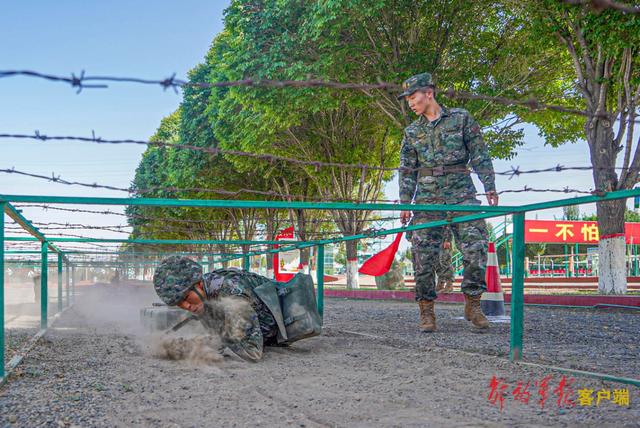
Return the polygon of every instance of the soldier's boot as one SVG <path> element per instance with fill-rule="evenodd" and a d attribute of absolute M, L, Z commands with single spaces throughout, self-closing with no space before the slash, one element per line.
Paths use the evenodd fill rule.
<path fill-rule="evenodd" d="M 418 302 L 420 310 L 420 322 L 419 327 L 422 332 L 433 332 L 436 330 L 435 305 L 435 300 L 421 300 Z"/>
<path fill-rule="evenodd" d="M 475 328 L 485 329 L 489 328 L 489 322 L 483 313 L 481 309 L 481 295 L 471 296 L 464 294 L 465 300 L 465 309 L 464 307 L 465 318 L 473 324 Z"/>

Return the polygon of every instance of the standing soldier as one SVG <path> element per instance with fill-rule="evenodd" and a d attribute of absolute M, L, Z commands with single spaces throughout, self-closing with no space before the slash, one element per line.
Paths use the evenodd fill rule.
<path fill-rule="evenodd" d="M 475 187 L 470 176 L 469 165 L 474 169 L 483 184 L 489 205 L 498 205 L 493 166 L 482 138 L 479 125 L 465 109 L 447 109 L 435 100 L 436 90 L 430 73 L 424 73 L 412 77 L 405 81 L 399 99 L 406 98 L 411 109 L 419 118 L 405 129 L 401 148 L 400 195 L 402 203 L 410 203 L 415 193 L 415 202 L 421 204 L 479 205 Z M 487 329 L 490 324 L 480 309 L 481 294 L 486 290 L 485 273 L 487 257 L 487 242 L 488 236 L 485 221 L 480 220 L 450 225 L 457 245 L 463 256 L 464 273 L 461 286 L 465 299 L 465 318 L 478 328 Z M 411 239 L 415 262 L 416 299 L 420 308 L 420 329 L 425 332 L 432 332 L 436 330 L 434 303 L 437 297 L 435 278 L 436 269 L 444 239 L 445 227 L 437 227 L 413 232 Z M 446 214 L 439 212 L 415 212 L 412 224 L 417 224 L 446 219 Z M 411 213 L 406 211 L 401 214 L 403 223 L 408 223 Z"/>

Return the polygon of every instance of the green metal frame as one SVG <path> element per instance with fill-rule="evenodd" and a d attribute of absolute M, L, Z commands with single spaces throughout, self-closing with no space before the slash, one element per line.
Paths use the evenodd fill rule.
<path fill-rule="evenodd" d="M 524 317 L 524 268 L 525 246 L 524 236 L 525 230 L 525 213 L 518 213 L 513 215 L 513 230 L 512 259 L 514 262 L 512 280 L 511 303 L 510 355 L 511 361 L 520 360 L 522 356 Z"/>
<path fill-rule="evenodd" d="M 316 272 L 317 276 L 316 284 L 317 288 L 317 307 L 321 317 L 323 320 L 324 306 L 324 253 L 325 246 L 321 243 L 317 248 Z"/>
<path fill-rule="evenodd" d="M 324 305 L 324 245 L 431 228 L 513 214 L 513 230 L 511 252 L 512 274 L 511 326 L 510 339 L 510 361 L 519 361 L 523 356 L 524 304 L 524 257 L 525 253 L 524 224 L 526 212 L 610 200 L 640 196 L 640 188 L 612 192 L 597 196 L 585 196 L 520 206 L 506 206 L 496 207 L 475 205 L 391 204 L 318 203 L 265 201 L 197 200 L 131 198 L 103 198 L 13 195 L 0 195 L 0 230 L 0 268 L 5 269 L 5 259 L 4 242 L 9 241 L 41 241 L 41 281 L 41 327 L 47 328 L 47 273 L 49 248 L 58 254 L 58 310 L 62 302 L 62 266 L 65 261 L 72 274 L 67 274 L 67 291 L 71 286 L 71 293 L 67 292 L 67 305 L 75 300 L 75 265 L 52 243 L 57 242 L 107 242 L 120 243 L 189 245 L 208 244 L 221 244 L 273 246 L 278 244 L 278 248 L 251 251 L 243 254 L 225 254 L 216 262 L 224 262 L 241 258 L 244 270 L 250 270 L 250 256 L 276 253 L 312 247 L 317 248 L 317 308 L 323 315 Z M 10 202 L 65 204 L 124 205 L 175 207 L 300 209 L 309 210 L 427 211 L 470 213 L 449 219 L 356 235 L 302 242 L 291 241 L 177 240 L 73 238 L 47 238 L 12 206 Z M 4 231 L 6 213 L 34 237 L 6 237 Z M 0 315 L 4 325 L 4 279 L 0 277 Z M 4 328 L 0 333 L 0 362 L 4 362 Z M 602 379 L 616 378 L 608 375 L 587 372 Z M 5 375 L 3 363 L 0 379 Z M 75 251 L 68 254 L 84 254 Z"/>
<path fill-rule="evenodd" d="M 41 270 L 41 289 L 40 293 L 41 311 L 41 329 L 46 329 L 48 326 L 48 245 L 47 241 L 42 241 L 41 244 L 42 257 Z"/>
<path fill-rule="evenodd" d="M 5 211 L 7 203 L 0 201 L 0 319 L 1 323 L 0 328 L 0 379 L 4 379 L 5 375 L 5 297 L 4 276 L 5 270 L 4 240 L 5 226 Z"/>
<path fill-rule="evenodd" d="M 57 263 L 57 298 L 58 312 L 61 312 L 63 308 L 62 281 L 63 254 L 59 253 Z"/>
<path fill-rule="evenodd" d="M 319 210 L 349 210 L 372 211 L 397 211 L 401 210 L 416 211 L 463 212 L 493 212 L 510 213 L 514 207 L 498 207 L 467 205 L 447 205 L 425 204 L 416 205 L 408 204 L 355 203 L 339 202 L 324 203 L 276 201 L 267 201 L 211 200 L 176 199 L 126 198 L 78 197 L 16 195 L 0 195 L 0 200 L 8 202 L 33 203 L 66 204 L 99 205 L 142 206 L 181 207 L 224 208 L 286 209 Z"/>

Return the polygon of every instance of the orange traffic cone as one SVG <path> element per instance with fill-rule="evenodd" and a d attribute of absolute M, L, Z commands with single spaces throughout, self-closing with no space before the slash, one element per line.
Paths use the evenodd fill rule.
<path fill-rule="evenodd" d="M 488 248 L 488 255 L 485 279 L 486 277 L 487 291 L 483 293 L 481 300 L 481 308 L 484 314 L 489 317 L 493 316 L 497 317 L 501 317 L 505 315 L 504 295 L 501 287 L 499 271 L 498 270 L 498 261 L 494 243 L 489 241 Z"/>

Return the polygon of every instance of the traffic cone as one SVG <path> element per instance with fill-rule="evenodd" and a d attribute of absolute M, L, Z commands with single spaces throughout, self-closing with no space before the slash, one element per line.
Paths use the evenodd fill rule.
<path fill-rule="evenodd" d="M 497 255 L 495 249 L 495 245 L 493 242 L 489 242 L 488 247 L 488 254 L 486 270 L 486 279 L 487 291 L 482 294 L 481 301 L 481 308 L 484 314 L 488 317 L 503 317 L 505 314 L 504 295 L 501 287 Z"/>

